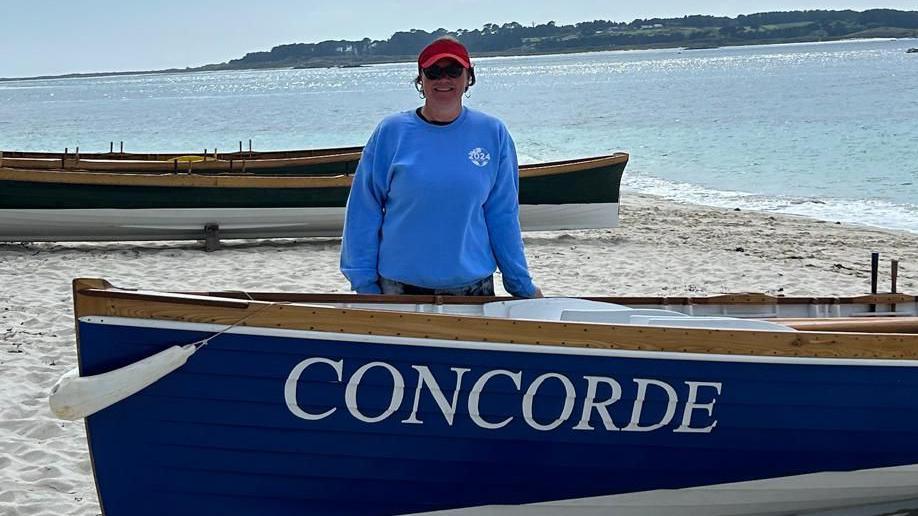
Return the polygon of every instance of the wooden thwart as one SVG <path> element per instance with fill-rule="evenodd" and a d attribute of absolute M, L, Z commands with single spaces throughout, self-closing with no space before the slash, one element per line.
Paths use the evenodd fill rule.
<path fill-rule="evenodd" d="M 918 317 L 905 316 L 905 317 L 856 317 L 809 319 L 805 318 L 786 318 L 768 319 L 768 321 L 788 326 L 801 331 L 846 332 L 889 333 L 909 333 L 918 334 Z"/>

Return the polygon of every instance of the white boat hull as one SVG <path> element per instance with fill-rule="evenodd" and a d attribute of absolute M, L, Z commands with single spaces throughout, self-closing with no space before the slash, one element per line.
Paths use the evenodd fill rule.
<path fill-rule="evenodd" d="M 209 224 L 218 224 L 220 238 L 237 238 L 332 237 L 341 236 L 345 208 L 248 208 L 244 209 L 120 209 L 0 210 L 0 241 L 98 241 L 151 240 L 192 240 L 205 238 L 204 227 Z M 602 203 L 598 204 L 522 205 L 519 212 L 523 231 L 609 228 L 617 226 L 619 221 L 619 203 Z"/>
<path fill-rule="evenodd" d="M 764 515 L 815 513 L 836 514 L 838 510 L 908 501 L 907 506 L 914 509 L 918 504 L 912 500 L 918 497 L 918 464 L 900 467 L 884 468 L 845 472 L 827 472 L 682 489 L 651 491 L 513 506 L 487 506 L 465 509 L 420 513 L 432 516 L 553 516 L 561 514 L 573 516 L 697 516 Z M 876 514 L 897 508 L 893 505 L 876 511 L 852 512 L 844 514 Z"/>

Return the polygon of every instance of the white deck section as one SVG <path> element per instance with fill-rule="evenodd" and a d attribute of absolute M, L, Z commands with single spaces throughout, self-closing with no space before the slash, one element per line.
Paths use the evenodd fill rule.
<path fill-rule="evenodd" d="M 572 298 L 545 298 L 533 300 L 518 300 L 494 302 L 482 305 L 337 303 L 333 306 L 413 312 L 460 314 L 494 317 L 512 317 L 520 319 L 629 324 L 626 320 L 639 315 L 655 315 L 661 317 L 675 317 L 686 316 L 749 319 L 766 319 L 778 317 L 797 318 L 865 317 L 918 316 L 918 302 L 897 303 L 893 312 L 891 305 L 878 305 L 875 312 L 871 312 L 869 304 L 847 303 L 745 304 L 677 304 L 643 305 L 634 308 L 623 305 Z"/>
<path fill-rule="evenodd" d="M 611 324 L 625 324 L 632 323 L 635 317 L 640 316 L 665 317 L 678 317 L 683 318 L 688 316 L 680 312 L 671 310 L 655 309 L 632 308 L 628 309 L 563 309 L 560 316 L 561 321 L 591 322 Z"/>
<path fill-rule="evenodd" d="M 0 210 L 0 241 L 81 241 L 144 240 L 195 240 L 204 238 L 204 225 L 219 224 L 220 238 L 240 238 L 341 237 L 345 208 L 264 208 L 202 209 L 80 209 L 40 210 L 13 209 Z M 603 203 L 599 204 L 523 205 L 520 209 L 520 220 L 523 231 L 608 228 L 617 227 L 619 222 L 619 203 Z"/>
<path fill-rule="evenodd" d="M 513 506 L 491 506 L 424 513 L 433 516 L 554 516 L 559 515 L 582 516 L 698 516 L 806 514 L 827 511 L 823 514 L 838 514 L 837 510 L 848 508 L 842 513 L 851 516 L 857 514 L 874 515 L 901 508 L 915 509 L 918 505 L 913 499 L 918 498 L 918 464 L 899 467 L 874 469 L 849 472 L 829 472 L 673 490 L 660 490 Z M 887 505 L 881 509 L 864 508 L 864 513 L 852 508 L 878 504 Z M 890 502 L 909 500 L 899 508 Z"/>
<path fill-rule="evenodd" d="M 652 326 L 707 328 L 763 330 L 778 331 L 796 331 L 786 326 L 766 321 L 725 317 L 691 316 L 671 310 L 631 308 L 626 306 L 572 298 L 542 298 L 490 303 L 484 305 L 484 314 L 492 316 L 502 316 L 507 318 L 609 324 L 626 324 Z"/>
<path fill-rule="evenodd" d="M 468 306 L 460 308 L 456 305 L 441 305 L 443 313 L 459 313 L 489 317 L 528 320 L 579 322 L 606 324 L 626 324 L 650 326 L 761 330 L 772 331 L 796 331 L 789 327 L 767 321 L 726 317 L 691 316 L 673 310 L 634 308 L 622 305 L 574 298 L 542 298 L 494 302 L 481 305 L 478 313 L 470 312 Z M 421 307 L 426 305 L 396 305 L 369 304 L 353 306 L 363 308 L 386 309 L 401 311 L 424 311 Z"/>

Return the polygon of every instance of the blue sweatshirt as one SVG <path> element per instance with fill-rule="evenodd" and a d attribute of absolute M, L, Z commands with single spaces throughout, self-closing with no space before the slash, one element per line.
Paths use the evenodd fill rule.
<path fill-rule="evenodd" d="M 413 111 L 388 116 L 379 124 L 365 147 L 356 172 L 347 204 L 340 264 L 343 273 L 358 293 L 379 293 L 379 277 L 427 288 L 454 288 L 468 285 L 492 274 L 499 265 L 505 289 L 513 295 L 531 297 L 535 292 L 525 258 L 519 223 L 517 156 L 512 139 L 501 120 L 464 107 L 458 118 L 448 125 L 434 125 L 423 120 Z"/>

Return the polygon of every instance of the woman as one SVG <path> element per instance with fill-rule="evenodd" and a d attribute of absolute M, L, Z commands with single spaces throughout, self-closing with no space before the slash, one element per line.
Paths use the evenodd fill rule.
<path fill-rule="evenodd" d="M 541 297 L 541 292 L 533 283 L 525 259 L 518 214 L 518 167 L 514 144 L 505 126 L 498 119 L 462 106 L 462 96 L 476 81 L 467 49 L 454 38 L 439 38 L 424 49 L 418 57 L 418 76 L 414 82 L 425 104 L 419 109 L 389 116 L 379 124 L 363 150 L 347 204 L 340 266 L 355 292 L 369 294 L 493 295 L 493 274 L 499 266 L 507 292 L 520 297 Z"/>

